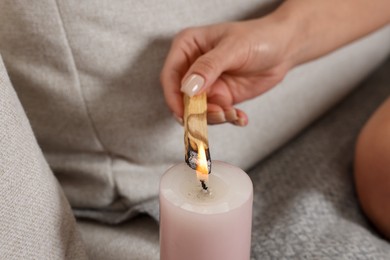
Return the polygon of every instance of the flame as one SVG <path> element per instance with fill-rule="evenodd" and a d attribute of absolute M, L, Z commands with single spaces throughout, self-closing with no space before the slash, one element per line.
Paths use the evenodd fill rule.
<path fill-rule="evenodd" d="M 197 175 L 197 178 L 202 181 L 208 181 L 208 167 L 205 149 L 203 143 L 201 142 L 198 147 L 198 154 L 196 171 Z"/>

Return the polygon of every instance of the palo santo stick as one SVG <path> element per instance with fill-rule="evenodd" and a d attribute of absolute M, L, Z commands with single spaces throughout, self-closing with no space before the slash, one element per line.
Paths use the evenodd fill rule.
<path fill-rule="evenodd" d="M 207 99 L 206 93 L 190 97 L 184 93 L 184 128 L 185 132 L 184 135 L 185 149 L 186 151 L 185 156 L 185 160 L 189 167 L 202 173 L 206 175 L 211 172 L 211 163 L 208 140 L 207 125 Z M 205 156 L 207 161 L 207 165 L 200 165 L 199 152 L 204 152 L 198 149 L 204 148 Z"/>

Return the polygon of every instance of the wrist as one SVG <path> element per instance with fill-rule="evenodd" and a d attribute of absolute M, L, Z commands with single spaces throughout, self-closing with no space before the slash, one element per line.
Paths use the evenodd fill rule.
<path fill-rule="evenodd" d="M 278 37 L 280 41 L 283 41 L 284 50 L 283 51 L 283 58 L 284 62 L 288 63 L 290 66 L 292 68 L 304 62 L 305 62 L 308 46 L 307 47 L 308 42 L 305 38 L 306 25 L 305 24 L 301 17 L 297 16 L 287 8 L 279 8 L 272 13 L 265 17 L 268 23 L 272 24 L 274 30 L 278 32 Z"/>

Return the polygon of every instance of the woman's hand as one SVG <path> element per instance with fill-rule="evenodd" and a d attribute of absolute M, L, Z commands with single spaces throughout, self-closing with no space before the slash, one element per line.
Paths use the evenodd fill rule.
<path fill-rule="evenodd" d="M 259 19 L 241 22 L 227 23 L 187 29 L 178 34 L 174 40 L 162 71 L 161 77 L 165 98 L 176 118 L 180 119 L 183 115 L 183 106 L 182 91 L 191 96 L 206 91 L 208 99 L 208 121 L 210 124 L 228 122 L 243 126 L 247 124 L 248 118 L 244 112 L 234 108 L 235 104 L 255 97 L 270 89 L 283 79 L 289 69 L 299 64 L 318 58 L 379 28 L 390 22 L 390 0 L 384 0 L 327 0 L 321 1 L 299 0 L 284 1 L 273 13 Z"/>
<path fill-rule="evenodd" d="M 286 73 L 292 65 L 290 58 L 289 45 L 292 32 L 290 27 L 279 25 L 277 21 L 266 18 L 242 22 L 227 23 L 187 29 L 179 33 L 173 42 L 161 74 L 161 79 L 167 104 L 179 120 L 183 115 L 183 91 L 190 96 L 206 91 L 208 99 L 208 122 L 212 124 L 229 122 L 242 126 L 246 125 L 249 120 L 243 111 L 234 108 L 234 104 L 253 98 L 270 89 L 283 79 Z"/>

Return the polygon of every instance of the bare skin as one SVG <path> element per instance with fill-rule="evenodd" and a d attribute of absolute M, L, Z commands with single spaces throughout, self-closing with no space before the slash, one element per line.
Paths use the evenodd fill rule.
<path fill-rule="evenodd" d="M 173 114 L 178 118 L 183 118 L 183 103 L 181 87 L 191 76 L 198 75 L 203 82 L 196 92 L 189 94 L 195 94 L 206 91 L 208 98 L 208 120 L 210 124 L 229 122 L 242 126 L 248 124 L 248 119 L 245 113 L 234 108 L 234 105 L 257 96 L 272 88 L 283 79 L 287 72 L 293 67 L 326 54 L 371 32 L 390 22 L 390 0 L 324 0 L 320 1 L 304 0 L 290 0 L 284 2 L 279 8 L 272 13 L 262 18 L 246 21 L 225 23 L 186 29 L 179 33 L 174 40 L 161 73 L 161 80 L 166 101 Z"/>
<path fill-rule="evenodd" d="M 384 236 L 390 239 L 390 97 L 386 102 L 378 109 L 366 124 L 359 136 L 356 148 L 355 165 L 355 179 L 358 195 L 363 209 L 376 227 L 382 232 Z"/>

